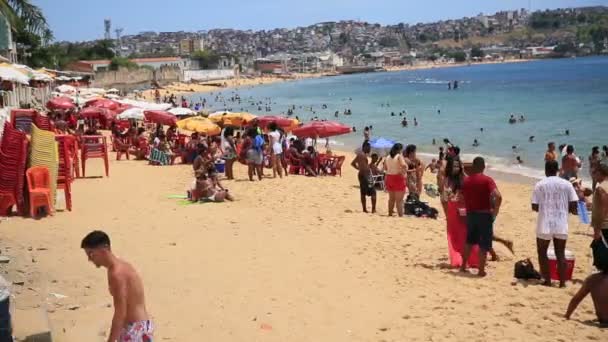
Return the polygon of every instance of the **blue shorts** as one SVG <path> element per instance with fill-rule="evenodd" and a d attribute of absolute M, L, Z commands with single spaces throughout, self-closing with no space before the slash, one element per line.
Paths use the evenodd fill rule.
<path fill-rule="evenodd" d="M 481 250 L 488 251 L 492 248 L 493 232 L 493 218 L 490 213 L 478 212 L 467 212 L 467 235 L 466 240 L 467 244 L 472 245 L 478 244 Z"/>

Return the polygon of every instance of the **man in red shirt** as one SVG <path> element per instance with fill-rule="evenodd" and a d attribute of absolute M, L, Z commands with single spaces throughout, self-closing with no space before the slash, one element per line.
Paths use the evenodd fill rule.
<path fill-rule="evenodd" d="M 483 158 L 478 157 L 473 160 L 473 173 L 464 180 L 462 188 L 467 215 L 467 235 L 465 248 L 462 265 L 460 269 L 461 272 L 466 272 L 466 266 L 473 245 L 479 245 L 479 267 L 478 276 L 483 277 L 486 275 L 485 268 L 487 253 L 492 249 L 493 231 L 493 223 L 499 211 L 502 200 L 500 192 L 499 192 L 493 179 L 483 174 L 485 167 L 485 162 Z"/>

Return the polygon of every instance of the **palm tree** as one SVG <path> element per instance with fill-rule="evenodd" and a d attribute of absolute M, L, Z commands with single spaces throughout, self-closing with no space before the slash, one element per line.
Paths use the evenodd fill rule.
<path fill-rule="evenodd" d="M 52 33 L 45 17 L 41 9 L 29 0 L 0 0 L 0 13 L 5 16 L 8 22 L 11 26 L 12 30 L 16 31 L 21 30 L 39 36 L 44 41 L 48 41 L 53 38 Z"/>

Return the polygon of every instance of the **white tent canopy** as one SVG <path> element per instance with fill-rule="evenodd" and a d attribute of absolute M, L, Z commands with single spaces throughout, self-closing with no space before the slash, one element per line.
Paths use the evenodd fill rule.
<path fill-rule="evenodd" d="M 2 80 L 19 83 L 27 85 L 28 83 L 29 85 L 30 78 L 25 75 L 22 73 L 12 68 L 4 66 L 0 66 L 0 79 Z"/>
<path fill-rule="evenodd" d="M 76 91 L 77 91 L 75 87 L 68 85 L 61 85 L 57 87 L 56 86 L 55 90 L 60 93 L 76 93 Z"/>

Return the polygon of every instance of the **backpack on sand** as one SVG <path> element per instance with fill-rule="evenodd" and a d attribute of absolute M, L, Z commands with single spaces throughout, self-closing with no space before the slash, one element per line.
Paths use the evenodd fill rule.
<path fill-rule="evenodd" d="M 528 280 L 533 279 L 541 279 L 541 276 L 539 272 L 535 270 L 533 264 L 529 258 L 527 259 L 521 260 L 515 263 L 514 268 L 514 277 L 518 279 Z"/>

